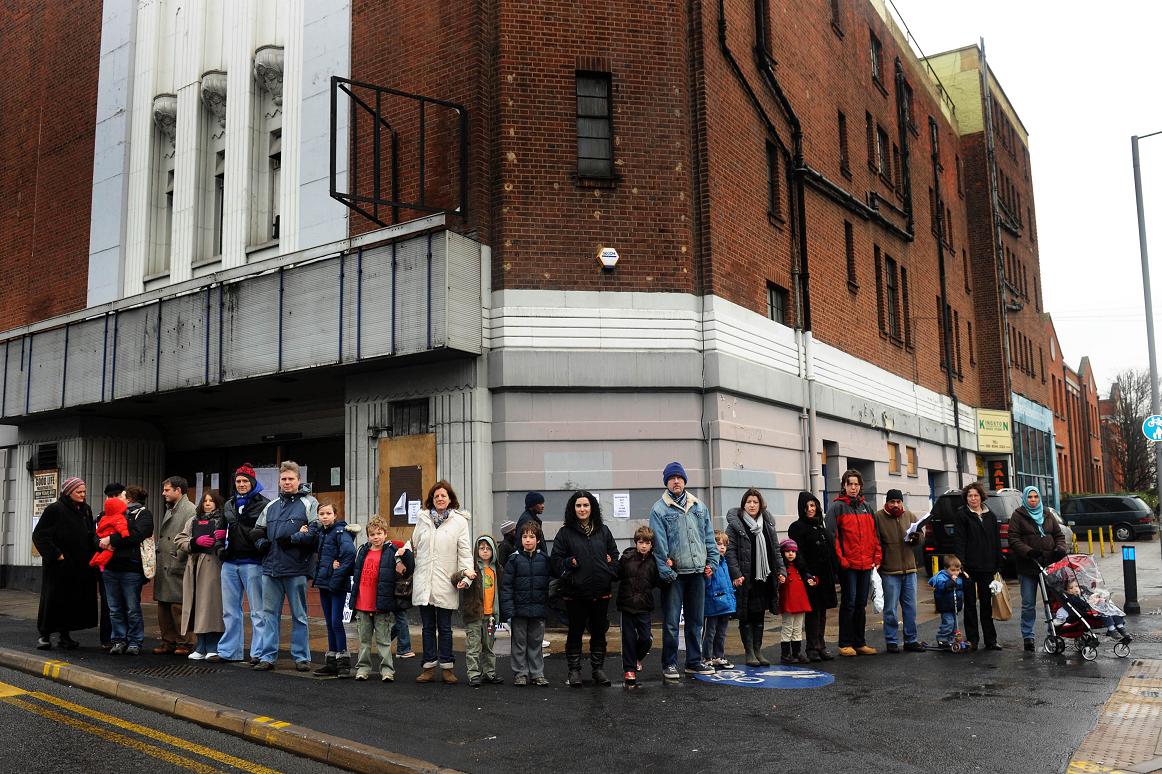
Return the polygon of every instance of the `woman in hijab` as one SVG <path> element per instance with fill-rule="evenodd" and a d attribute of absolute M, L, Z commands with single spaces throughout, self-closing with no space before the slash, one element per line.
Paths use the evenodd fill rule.
<path fill-rule="evenodd" d="M 823 513 L 819 500 L 810 492 L 802 491 L 798 497 L 798 519 L 788 527 L 788 536 L 798 544 L 800 556 L 804 561 L 808 570 L 817 580 L 816 584 L 807 588 L 811 609 L 805 616 L 805 645 L 807 657 L 813 662 L 833 659 L 834 655 L 827 651 L 824 639 L 827 611 L 838 606 L 836 590 L 838 562 L 835 552 L 834 538 L 824 522 Z"/>
<path fill-rule="evenodd" d="M 37 649 L 47 650 L 52 648 L 51 634 L 59 632 L 58 647 L 74 650 L 79 644 L 69 636 L 71 631 L 92 628 L 98 626 L 97 599 L 97 573 L 89 564 L 97 545 L 92 509 L 85 501 L 87 493 L 85 482 L 76 476 L 64 481 L 59 499 L 44 510 L 33 532 L 33 543 L 42 558 L 43 572 L 38 622 L 39 638 Z"/>
<path fill-rule="evenodd" d="M 779 585 L 786 581 L 786 571 L 780 550 L 774 518 L 766 508 L 765 500 L 757 489 L 751 488 L 744 492 L 739 508 L 731 508 L 727 515 L 727 533 L 729 540 L 726 556 L 731 578 L 735 587 L 737 616 L 747 666 L 764 666 L 769 664 L 762 653 L 766 611 L 777 614 L 779 610 Z"/>
<path fill-rule="evenodd" d="M 1021 631 L 1026 651 L 1035 651 L 1035 631 L 1038 578 L 1042 567 L 1066 555 L 1066 544 L 1064 535 L 1056 519 L 1046 513 L 1039 490 L 1032 485 L 1023 489 L 1024 505 L 1016 509 L 1010 518 L 1008 536 L 1010 550 L 1016 557 L 1016 568 L 1020 582 L 1022 606 L 1021 615 Z"/>

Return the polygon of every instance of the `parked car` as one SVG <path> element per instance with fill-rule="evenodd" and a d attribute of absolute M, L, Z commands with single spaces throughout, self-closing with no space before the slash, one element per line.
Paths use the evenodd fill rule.
<path fill-rule="evenodd" d="M 1087 530 L 1102 527 L 1113 527 L 1115 540 L 1122 542 L 1152 537 L 1158 530 L 1149 505 L 1136 495 L 1089 495 L 1069 498 L 1062 503 L 1062 510 L 1065 521 L 1073 527 L 1078 534 L 1085 535 Z"/>
<path fill-rule="evenodd" d="M 954 517 L 959 508 L 965 504 L 961 490 L 952 489 L 938 496 L 928 519 L 924 524 L 925 537 L 922 548 L 924 571 L 931 576 L 933 556 L 939 559 L 953 551 L 955 530 Z M 998 520 L 1002 550 L 1005 557 L 1004 574 L 1009 575 L 1013 573 L 1014 558 L 1009 555 L 1008 540 L 1009 520 L 1014 510 L 1022 504 L 1022 491 L 1009 488 L 987 492 L 985 504 Z M 1051 507 L 1047 507 L 1048 513 L 1057 520 L 1065 534 L 1068 550 L 1072 550 L 1074 534 L 1063 518 Z"/>

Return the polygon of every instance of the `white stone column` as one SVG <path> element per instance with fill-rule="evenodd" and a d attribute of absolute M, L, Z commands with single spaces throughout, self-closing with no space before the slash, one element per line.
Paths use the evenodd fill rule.
<path fill-rule="evenodd" d="M 194 3 L 183 9 L 184 13 L 178 15 L 175 33 L 175 82 L 178 99 L 178 117 L 175 160 L 172 248 L 170 274 L 170 283 L 182 282 L 192 277 L 191 268 L 201 237 L 198 220 L 201 192 L 198 172 L 204 149 L 200 77 L 203 70 L 203 56 L 205 28 L 204 20 L 205 6 L 201 3 Z"/>
<path fill-rule="evenodd" d="M 255 86 L 251 59 L 255 48 L 255 31 L 257 4 L 252 0 L 244 0 L 233 5 L 228 15 L 225 56 L 227 73 L 226 149 L 222 257 L 222 268 L 238 267 L 246 262 L 246 247 L 250 231 L 251 203 L 256 193 L 253 189 L 253 107 Z"/>
<path fill-rule="evenodd" d="M 144 291 L 143 280 L 147 256 L 150 248 L 151 187 L 154 131 L 152 105 L 157 83 L 157 62 L 160 10 L 158 0 L 141 0 L 137 12 L 136 46 L 133 82 L 130 157 L 123 295 L 128 297 Z"/>
<path fill-rule="evenodd" d="M 303 85 L 304 20 L 305 12 L 304 0 L 289 0 L 281 10 L 282 37 L 285 42 L 283 88 L 282 155 L 280 206 L 280 229 L 279 252 L 283 254 L 295 251 L 299 246 L 299 186 L 301 174 L 300 149 L 302 144 L 301 127 Z"/>

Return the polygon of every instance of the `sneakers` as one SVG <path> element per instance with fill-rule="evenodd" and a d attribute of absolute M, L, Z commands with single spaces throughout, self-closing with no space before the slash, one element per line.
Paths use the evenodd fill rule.
<path fill-rule="evenodd" d="M 308 660 L 304 660 L 296 662 L 296 671 L 301 672 L 309 672 L 312 666 L 312 662 Z"/>
<path fill-rule="evenodd" d="M 850 646 L 843 646 L 838 648 L 838 655 L 845 657 L 853 657 L 857 655 L 856 649 Z"/>
<path fill-rule="evenodd" d="M 483 682 L 487 684 L 498 685 L 504 683 L 504 680 L 498 676 L 494 674 L 495 675 L 485 675 L 483 678 Z"/>
<path fill-rule="evenodd" d="M 53 646 L 50 637 L 40 637 L 37 642 L 36 649 L 41 650 L 51 650 Z"/>
<path fill-rule="evenodd" d="M 901 648 L 899 644 L 895 643 L 888 643 L 886 646 L 886 652 L 892 654 L 897 654 L 901 653 Z"/>
<path fill-rule="evenodd" d="M 416 657 L 416 653 L 411 650 L 406 651 L 406 652 L 398 654 L 396 657 L 402 659 L 408 659 Z"/>
<path fill-rule="evenodd" d="M 550 685 L 550 683 L 544 676 L 541 676 L 533 678 L 533 685 L 537 687 L 546 687 Z"/>
<path fill-rule="evenodd" d="M 356 672 L 354 679 L 357 681 L 365 681 L 369 679 L 369 672 L 363 671 L 361 670 Z"/>
<path fill-rule="evenodd" d="M 873 647 L 869 646 L 865 644 L 855 648 L 856 652 L 860 655 L 875 655 L 879 652 Z"/>
<path fill-rule="evenodd" d="M 272 671 L 275 666 L 273 662 L 261 660 L 251 668 L 255 671 Z"/>
<path fill-rule="evenodd" d="M 214 663 L 218 663 L 222 661 L 218 653 L 214 652 L 206 653 L 205 659 L 207 662 Z"/>
<path fill-rule="evenodd" d="M 640 660 L 636 661 L 635 666 L 636 667 L 635 671 L 639 672 L 643 670 L 642 662 Z"/>
<path fill-rule="evenodd" d="M 663 667 L 662 672 L 663 678 L 669 680 L 680 680 L 680 674 L 676 666 L 671 664 Z"/>
<path fill-rule="evenodd" d="M 480 677 L 473 676 L 469 678 L 468 683 L 469 687 L 476 688 L 481 687 L 482 681 Z"/>
<path fill-rule="evenodd" d="M 717 670 L 729 670 L 734 669 L 734 664 L 725 658 L 718 658 L 710 661 L 709 664 Z"/>
<path fill-rule="evenodd" d="M 698 662 L 693 664 L 687 664 L 684 670 L 686 674 L 709 675 L 713 675 L 716 671 L 714 667 L 705 662 Z"/>
<path fill-rule="evenodd" d="M 626 687 L 633 687 L 637 685 L 636 673 L 632 671 L 624 672 L 624 683 Z"/>
<path fill-rule="evenodd" d="M 925 650 L 924 644 L 918 641 L 904 643 L 903 650 L 907 652 L 924 652 Z"/>
<path fill-rule="evenodd" d="M 514 678 L 513 683 L 514 687 L 524 687 L 528 685 L 528 677 L 524 675 L 519 675 Z"/>
<path fill-rule="evenodd" d="M 126 647 L 125 643 L 121 642 L 114 642 L 111 646 L 109 650 L 109 655 L 120 655 L 125 653 Z"/>
<path fill-rule="evenodd" d="M 951 642 L 941 640 L 936 642 L 936 646 L 939 650 L 944 651 L 951 651 L 952 647 Z"/>
<path fill-rule="evenodd" d="M 192 651 L 187 656 L 188 660 L 197 661 L 204 660 L 206 657 L 206 655 L 202 653 L 197 651 Z"/>
<path fill-rule="evenodd" d="M 125 652 L 126 655 L 135 656 L 139 656 L 141 653 L 141 647 L 137 645 L 130 645 L 126 647 Z"/>
<path fill-rule="evenodd" d="M 395 676 L 393 672 L 380 672 L 381 682 L 388 683 L 394 682 Z"/>

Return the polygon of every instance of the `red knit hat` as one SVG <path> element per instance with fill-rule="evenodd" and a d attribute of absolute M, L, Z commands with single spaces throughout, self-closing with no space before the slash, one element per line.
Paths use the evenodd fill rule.
<path fill-rule="evenodd" d="M 104 501 L 103 510 L 104 515 L 109 516 L 125 515 L 127 511 L 127 504 L 119 498 L 109 498 Z"/>
<path fill-rule="evenodd" d="M 257 482 L 256 473 L 251 463 L 245 461 L 235 472 L 234 477 L 245 476 L 250 480 L 252 486 Z"/>

